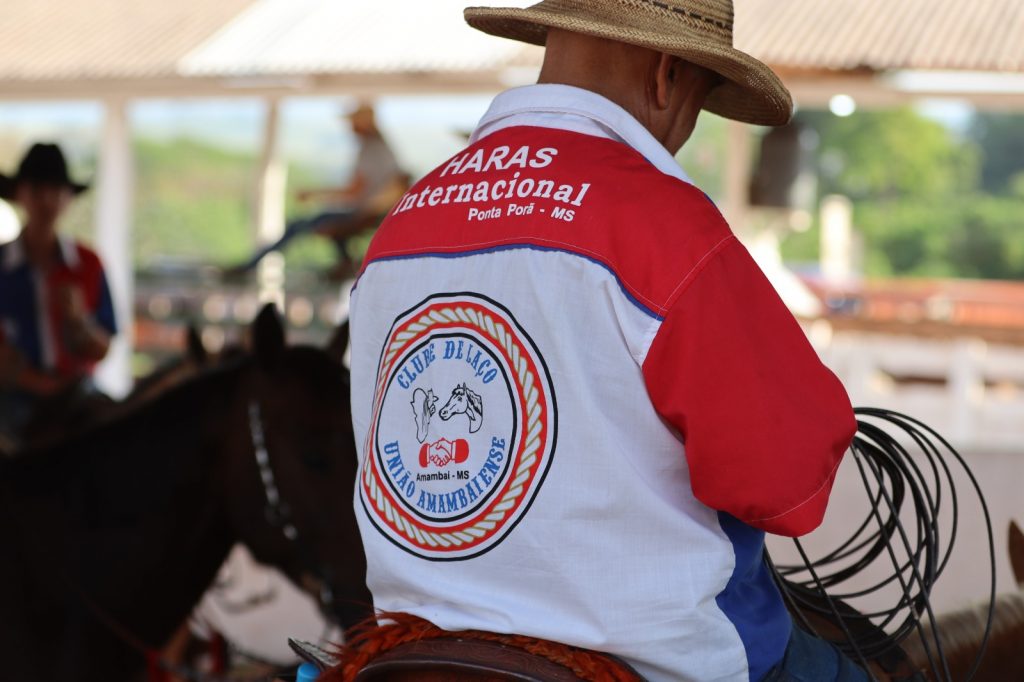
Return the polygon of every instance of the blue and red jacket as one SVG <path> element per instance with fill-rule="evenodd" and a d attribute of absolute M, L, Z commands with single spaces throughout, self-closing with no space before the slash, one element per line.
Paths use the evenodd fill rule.
<path fill-rule="evenodd" d="M 11 344 L 21 352 L 33 368 L 65 377 L 91 375 L 95 362 L 74 355 L 69 348 L 64 330 L 66 325 L 59 299 L 61 290 L 68 287 L 77 288 L 81 293 L 87 310 L 98 324 L 113 336 L 117 328 L 111 294 L 100 259 L 93 251 L 78 242 L 61 238 L 58 243 L 56 264 L 46 273 L 41 273 L 29 263 L 19 240 L 0 245 L 0 342 Z"/>

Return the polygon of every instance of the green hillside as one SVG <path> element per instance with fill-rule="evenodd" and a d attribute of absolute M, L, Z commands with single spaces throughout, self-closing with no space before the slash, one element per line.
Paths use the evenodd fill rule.
<path fill-rule="evenodd" d="M 132 253 L 137 267 L 145 268 L 169 260 L 221 265 L 228 265 L 241 261 L 251 251 L 257 163 L 255 156 L 221 149 L 187 139 L 168 142 L 138 138 L 134 145 L 137 176 Z M 333 248 L 321 239 L 309 238 L 289 247 L 287 257 L 291 265 L 299 267 L 324 267 L 332 261 Z M 94 205 L 93 194 L 88 193 L 72 207 L 67 219 L 69 231 L 88 240 L 91 236 Z M 294 187 L 315 186 L 326 180 L 306 169 L 295 166 L 289 168 L 289 193 Z M 315 210 L 316 206 L 296 206 L 289 196 L 288 215 Z"/>

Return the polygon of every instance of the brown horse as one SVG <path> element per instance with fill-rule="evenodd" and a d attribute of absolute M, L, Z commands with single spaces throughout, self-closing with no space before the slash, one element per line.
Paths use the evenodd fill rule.
<path fill-rule="evenodd" d="M 37 450 L 50 447 L 107 419 L 113 419 L 145 401 L 153 399 L 168 389 L 192 377 L 213 365 L 217 359 L 208 354 L 196 329 L 189 325 L 185 335 L 185 352 L 137 381 L 131 392 L 122 400 L 115 400 L 100 392 L 90 389 L 83 383 L 75 383 L 57 394 L 41 399 L 34 407 L 32 413 L 21 434 L 20 450 Z"/>
<path fill-rule="evenodd" d="M 937 616 L 934 626 L 927 622 L 923 623 L 921 632 L 910 636 L 901 643 L 905 659 L 896 671 L 888 670 L 876 661 L 869 661 L 869 669 L 877 680 L 900 680 L 915 672 L 935 682 L 945 679 L 961 682 L 968 679 L 996 682 L 1024 680 L 1024 656 L 1020 653 L 1024 642 L 1024 534 L 1015 522 L 1010 522 L 1008 532 L 1008 552 L 1019 591 L 999 595 L 994 602 L 992 628 L 976 671 L 971 673 L 982 647 L 989 607 L 988 602 Z M 828 619 L 805 613 L 818 633 L 834 641 L 842 641 L 843 633 Z M 928 642 L 933 658 L 936 653 L 936 632 L 940 639 L 949 677 L 942 668 L 934 671 L 923 642 Z M 846 625 L 856 627 L 864 620 L 851 619 Z M 846 605 L 838 602 L 837 609 L 848 609 Z"/>
<path fill-rule="evenodd" d="M 1024 535 L 1015 523 L 1011 521 L 1008 534 L 1009 553 L 1019 591 L 1001 595 L 996 598 L 992 630 L 983 658 L 973 679 L 996 682 L 1024 680 L 1024 557 Z M 988 603 L 942 615 L 937 619 L 936 628 L 940 634 L 952 679 L 965 680 L 979 652 L 987 618 Z M 903 646 L 918 669 L 925 671 L 928 667 L 927 659 L 919 638 L 911 637 Z M 932 629 L 926 626 L 924 634 L 928 641 L 932 641 Z"/>
<path fill-rule="evenodd" d="M 316 587 L 339 622 L 348 626 L 367 616 L 370 598 L 365 586 L 365 563 L 350 501 L 357 469 L 349 413 L 348 376 L 341 364 L 320 349 L 287 347 L 277 314 L 265 308 L 254 325 L 254 354 L 196 377 L 122 417 L 49 450 L 0 464 L 0 588 L 0 671 L 5 682 L 123 680 L 135 678 L 196 604 L 235 542 L 243 542 L 260 562 L 280 567 L 297 584 Z"/>

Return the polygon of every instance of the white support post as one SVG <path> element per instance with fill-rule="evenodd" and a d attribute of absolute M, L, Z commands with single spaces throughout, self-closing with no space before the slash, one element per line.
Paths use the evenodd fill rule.
<path fill-rule="evenodd" d="M 119 329 L 106 358 L 97 369 L 96 378 L 98 386 L 113 397 L 120 398 L 130 391 L 133 379 L 132 374 L 134 276 L 131 243 L 132 216 L 134 188 L 134 168 L 126 100 L 108 100 L 105 104 L 105 113 L 98 159 L 95 211 L 95 235 L 97 250 L 104 263 L 112 296 Z"/>
<path fill-rule="evenodd" d="M 724 205 L 724 215 L 734 231 L 742 235 L 748 228 L 746 221 L 749 204 L 749 187 L 751 179 L 752 127 L 735 121 L 727 121 L 727 151 Z"/>
<path fill-rule="evenodd" d="M 284 219 L 287 177 L 287 165 L 281 157 L 279 140 L 280 114 L 279 100 L 275 97 L 267 102 L 267 107 L 256 192 L 255 233 L 258 244 L 263 245 L 275 242 L 283 235 L 285 228 Z M 285 267 L 283 255 L 274 251 L 262 259 L 257 270 L 258 296 L 261 303 L 274 302 L 283 312 L 285 303 Z"/>
<path fill-rule="evenodd" d="M 829 195 L 822 200 L 821 213 L 820 261 L 823 278 L 828 285 L 837 287 L 848 283 L 854 276 L 855 248 L 853 226 L 853 204 L 847 197 L 839 195 Z"/>
<path fill-rule="evenodd" d="M 952 441 L 963 448 L 972 445 L 977 436 L 977 415 L 985 393 L 985 380 L 983 370 L 983 363 L 988 349 L 986 343 L 980 339 L 961 338 L 954 341 L 952 362 L 948 380 L 948 387 L 951 411 L 950 420 L 950 434 Z"/>

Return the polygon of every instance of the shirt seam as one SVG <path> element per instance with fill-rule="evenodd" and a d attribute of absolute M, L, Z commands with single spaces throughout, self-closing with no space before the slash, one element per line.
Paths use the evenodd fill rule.
<path fill-rule="evenodd" d="M 665 305 L 667 310 L 685 293 L 696 279 L 718 254 L 737 239 L 735 235 L 729 234 L 714 245 L 700 258 L 682 278 L 670 294 Z"/>
<path fill-rule="evenodd" d="M 752 522 L 757 523 L 779 519 L 795 512 L 808 504 L 817 497 L 834 478 L 842 460 L 841 458 L 833 467 L 828 475 L 812 494 L 794 506 L 778 514 L 766 517 L 751 519 Z"/>

